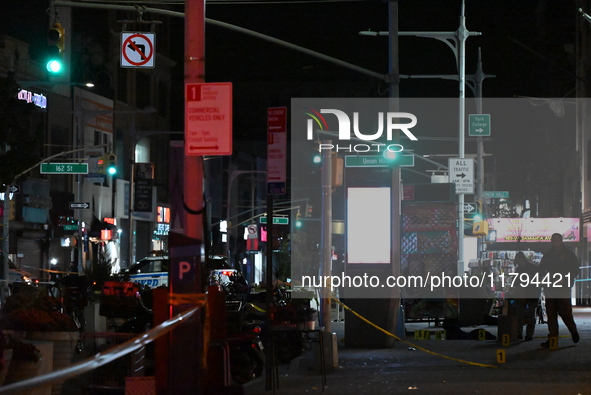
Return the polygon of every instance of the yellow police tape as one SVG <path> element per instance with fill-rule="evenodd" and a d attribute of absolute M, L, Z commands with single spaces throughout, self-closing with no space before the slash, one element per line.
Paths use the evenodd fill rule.
<path fill-rule="evenodd" d="M 171 293 L 173 294 L 169 294 L 168 300 L 169 304 L 173 305 L 190 304 L 195 304 L 199 306 L 204 305 L 207 298 L 206 294 L 202 293 L 186 294 Z"/>
<path fill-rule="evenodd" d="M 341 302 L 341 301 L 334 297 L 331 297 L 334 301 L 363 321 L 370 325 L 389 336 L 393 337 L 397 340 L 409 345 L 416 349 L 420 350 L 429 354 L 436 356 L 470 365 L 483 367 L 494 368 L 501 368 L 497 366 L 479 363 L 467 361 L 451 357 L 431 351 L 429 350 L 402 339 L 377 325 L 373 323 Z"/>

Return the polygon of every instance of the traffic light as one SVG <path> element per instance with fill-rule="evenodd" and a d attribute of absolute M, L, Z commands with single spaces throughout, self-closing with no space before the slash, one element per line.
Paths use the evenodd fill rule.
<path fill-rule="evenodd" d="M 310 203 L 306 203 L 304 216 L 307 218 L 311 218 L 313 213 L 313 207 Z"/>
<path fill-rule="evenodd" d="M 106 155 L 105 159 L 106 173 L 110 175 L 115 175 L 117 172 L 117 158 L 115 154 L 111 153 L 110 153 Z"/>
<path fill-rule="evenodd" d="M 300 228 L 302 225 L 301 215 L 299 211 L 298 212 L 296 215 L 295 227 L 298 228 Z"/>
<path fill-rule="evenodd" d="M 46 66 L 47 70 L 52 74 L 62 74 L 64 67 L 64 62 L 63 58 L 65 39 L 65 33 L 64 29 L 60 23 L 54 23 L 47 33 L 47 41 L 48 45 L 47 49 L 48 55 Z"/>
<path fill-rule="evenodd" d="M 414 157 L 412 153 L 407 151 L 406 152 L 402 150 L 402 146 L 392 144 L 385 149 L 384 148 L 382 163 L 385 159 L 387 165 L 392 166 L 406 167 L 410 167 L 414 166 Z"/>

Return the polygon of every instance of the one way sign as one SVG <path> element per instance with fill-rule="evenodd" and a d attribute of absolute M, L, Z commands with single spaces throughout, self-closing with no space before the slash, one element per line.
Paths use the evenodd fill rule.
<path fill-rule="evenodd" d="M 467 214 L 471 214 L 477 211 L 477 203 L 474 203 L 470 202 L 468 203 L 464 203 L 463 212 Z"/>
<path fill-rule="evenodd" d="M 72 209 L 87 209 L 90 207 L 90 203 L 88 202 L 70 202 L 69 204 L 69 208 Z"/>

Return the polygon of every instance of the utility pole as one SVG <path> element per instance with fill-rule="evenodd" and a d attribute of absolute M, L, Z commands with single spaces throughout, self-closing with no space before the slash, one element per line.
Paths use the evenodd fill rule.
<path fill-rule="evenodd" d="M 399 66 L 398 19 L 398 0 L 388 2 L 389 24 L 389 74 L 388 79 L 390 106 L 390 110 L 396 112 L 399 110 L 399 93 L 400 73 Z M 391 249 L 390 258 L 392 274 L 395 278 L 399 277 L 400 273 L 401 243 L 400 239 L 401 217 L 401 182 L 401 168 L 394 165 L 391 169 Z M 393 318 L 389 320 L 390 330 L 396 328 L 400 307 L 400 294 L 398 289 L 394 288 L 393 292 L 397 293 L 391 299 L 389 311 Z M 400 131 L 396 129 L 395 142 L 399 143 Z"/>
<path fill-rule="evenodd" d="M 458 44 L 458 51 L 457 55 L 459 82 L 459 115 L 458 119 L 459 123 L 459 148 L 459 159 L 465 159 L 465 43 L 468 36 L 468 32 L 465 25 L 465 1 L 462 0 L 461 8 L 460 25 L 456 33 Z M 464 251 L 464 194 L 459 194 L 458 199 L 458 250 L 457 275 L 460 276 L 464 274 L 464 263 L 463 259 Z"/>
<path fill-rule="evenodd" d="M 322 278 L 329 278 L 332 271 L 332 174 L 333 170 L 332 165 L 332 150 L 322 150 L 321 186 L 322 200 L 321 198 L 322 209 L 320 254 L 320 269 Z M 324 287 L 321 301 L 320 312 L 320 327 L 324 327 L 325 333 L 331 333 L 331 301 L 330 288 Z M 332 140 L 323 140 L 322 143 L 326 145 L 332 145 Z"/>

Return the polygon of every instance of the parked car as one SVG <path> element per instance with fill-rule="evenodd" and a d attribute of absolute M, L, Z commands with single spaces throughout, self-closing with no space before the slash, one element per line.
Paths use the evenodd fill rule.
<path fill-rule="evenodd" d="M 152 255 L 144 258 L 123 271 L 123 276 L 124 278 L 150 288 L 155 288 L 163 286 L 168 286 L 169 259 L 168 255 Z"/>
<path fill-rule="evenodd" d="M 10 265 L 9 268 L 9 284 L 17 283 L 21 283 L 29 285 L 33 285 L 38 283 L 40 281 L 30 273 L 24 270 L 16 268 L 16 266 Z"/>
<path fill-rule="evenodd" d="M 168 255 L 156 253 L 142 259 L 128 268 L 121 272 L 122 278 L 152 288 L 156 288 L 162 286 L 168 286 L 169 282 L 168 274 L 170 261 Z M 236 273 L 235 269 L 230 268 L 225 257 L 219 256 L 209 256 L 207 264 L 208 268 L 211 268 L 209 275 L 210 280 L 219 281 L 220 284 L 226 284 L 230 282 L 230 277 Z"/>

